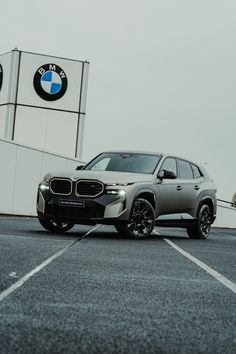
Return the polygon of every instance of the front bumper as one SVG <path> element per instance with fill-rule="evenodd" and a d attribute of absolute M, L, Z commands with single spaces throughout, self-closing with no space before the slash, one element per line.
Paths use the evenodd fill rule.
<path fill-rule="evenodd" d="M 54 195 L 49 190 L 43 191 L 39 189 L 38 191 L 37 204 L 37 212 L 40 218 L 52 218 L 56 220 L 60 220 L 69 221 L 75 223 L 94 224 L 99 223 L 110 224 L 114 223 L 114 220 L 124 221 L 128 219 L 125 196 L 103 194 L 95 198 L 79 198 L 74 195 L 67 196 L 61 195 Z"/>

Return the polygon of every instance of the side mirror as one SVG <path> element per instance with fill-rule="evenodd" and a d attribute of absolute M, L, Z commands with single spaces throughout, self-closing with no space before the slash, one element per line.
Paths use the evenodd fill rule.
<path fill-rule="evenodd" d="M 177 178 L 176 174 L 172 171 L 165 170 L 161 170 L 159 174 L 158 173 L 158 178 L 162 180 L 163 179 L 175 179 Z"/>
<path fill-rule="evenodd" d="M 83 169 L 84 165 L 80 165 L 76 167 L 76 170 L 80 170 Z"/>

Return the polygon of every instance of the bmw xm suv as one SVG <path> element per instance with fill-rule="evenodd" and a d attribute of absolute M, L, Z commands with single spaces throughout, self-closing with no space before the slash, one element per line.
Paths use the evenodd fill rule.
<path fill-rule="evenodd" d="M 44 228 L 52 232 L 63 232 L 69 230 L 76 224 L 109 224 L 114 225 L 120 234 L 140 239 L 148 237 L 151 233 L 155 225 L 181 227 L 185 228 L 190 238 L 206 239 L 216 216 L 216 189 L 213 182 L 204 169 L 195 163 L 179 157 L 160 153 L 132 152 L 103 152 L 85 166 L 78 166 L 76 170 L 70 173 L 66 172 L 48 173 L 39 184 L 37 200 L 37 210 L 39 221 Z"/>

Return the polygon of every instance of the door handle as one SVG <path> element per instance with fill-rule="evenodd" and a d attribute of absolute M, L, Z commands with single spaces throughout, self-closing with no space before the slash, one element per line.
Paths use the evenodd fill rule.
<path fill-rule="evenodd" d="M 184 188 L 183 187 L 179 185 L 179 187 L 178 185 L 176 189 L 179 191 L 180 191 Z"/>
<path fill-rule="evenodd" d="M 195 185 L 194 189 L 197 190 L 199 190 L 201 188 L 197 185 Z"/>

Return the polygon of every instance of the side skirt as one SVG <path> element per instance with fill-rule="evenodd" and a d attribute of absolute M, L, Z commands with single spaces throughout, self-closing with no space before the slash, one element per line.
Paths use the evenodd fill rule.
<path fill-rule="evenodd" d="M 168 227 L 185 228 L 192 226 L 196 224 L 196 220 L 192 219 L 186 220 L 176 220 L 170 219 L 172 220 L 156 220 L 155 225 L 157 226 Z"/>

